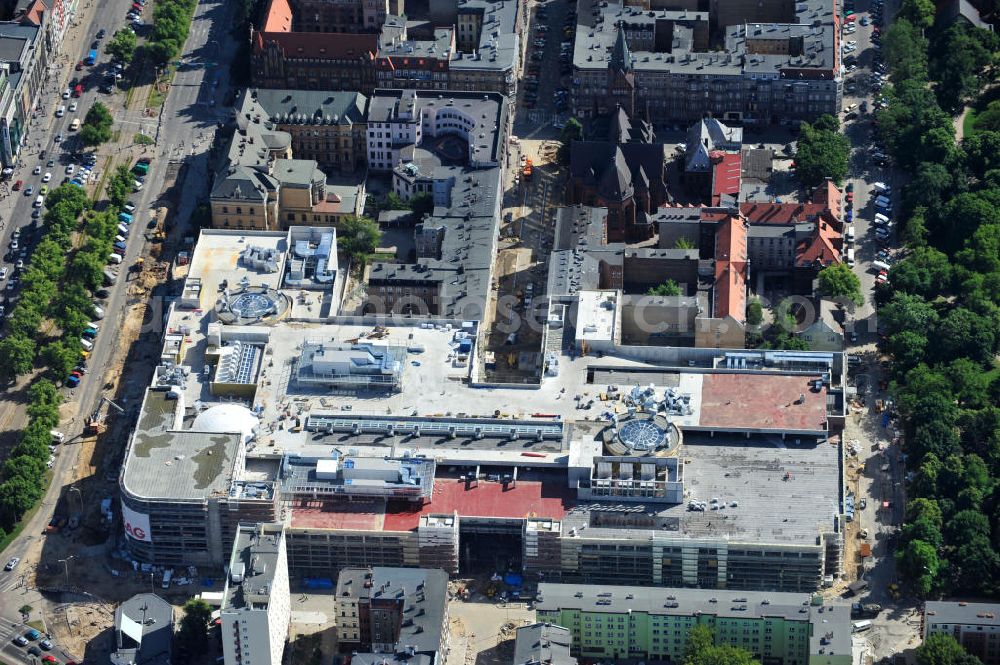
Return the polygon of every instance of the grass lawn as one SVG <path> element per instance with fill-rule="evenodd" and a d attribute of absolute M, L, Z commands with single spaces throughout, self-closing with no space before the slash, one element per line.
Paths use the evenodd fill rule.
<path fill-rule="evenodd" d="M 43 633 L 47 632 L 44 623 L 40 620 L 30 620 L 25 624 Z"/>
<path fill-rule="evenodd" d="M 975 123 L 980 114 L 987 110 L 991 102 L 997 102 L 1000 98 L 1000 86 L 993 86 L 983 91 L 970 107 L 969 111 L 963 120 L 963 135 L 966 137 L 976 133 Z"/>
<path fill-rule="evenodd" d="M 974 106 L 969 108 L 968 112 L 963 119 L 963 136 L 966 137 L 970 136 L 975 133 L 975 122 L 978 115 L 977 108 Z"/>

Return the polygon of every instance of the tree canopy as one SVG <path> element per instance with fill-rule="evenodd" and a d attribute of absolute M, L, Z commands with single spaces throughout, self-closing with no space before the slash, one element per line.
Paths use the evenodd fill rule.
<path fill-rule="evenodd" d="M 675 281 L 671 279 L 667 279 L 662 283 L 647 290 L 646 295 L 653 296 L 677 296 L 681 295 L 681 289 Z"/>
<path fill-rule="evenodd" d="M 803 123 L 800 129 L 800 134 L 796 150 L 795 161 L 797 178 L 804 187 L 811 188 L 820 184 L 828 177 L 838 184 L 847 176 L 850 156 L 850 143 L 846 136 L 840 131 L 838 121 L 831 116 L 822 116 L 813 124 Z"/>
<path fill-rule="evenodd" d="M 696 625 L 689 631 L 686 644 L 683 665 L 760 665 L 759 661 L 755 660 L 749 652 L 737 647 L 726 645 L 715 645 L 711 629 L 705 625 Z"/>
<path fill-rule="evenodd" d="M 85 145 L 94 146 L 108 141 L 111 137 L 111 128 L 113 124 L 113 118 L 110 112 L 104 104 L 98 101 L 94 103 L 90 110 L 86 114 L 83 125 L 80 129 L 80 137 Z"/>
<path fill-rule="evenodd" d="M 111 56 L 116 60 L 126 65 L 131 62 L 134 56 L 137 44 L 137 40 L 135 32 L 130 29 L 123 29 L 115 32 L 114 36 L 107 43 L 105 47 L 105 53 Z"/>
<path fill-rule="evenodd" d="M 363 217 L 349 216 L 337 225 L 339 249 L 351 258 L 353 262 L 360 266 L 364 266 L 370 256 L 378 245 L 381 235 L 378 225 L 371 219 Z"/>
<path fill-rule="evenodd" d="M 848 300 L 859 306 L 863 301 L 859 279 L 852 269 L 844 263 L 839 263 L 822 268 L 818 275 L 819 292 L 825 297 L 837 300 Z"/>
<path fill-rule="evenodd" d="M 909 173 L 897 218 L 909 248 L 904 259 L 891 268 L 888 285 L 877 294 L 879 329 L 885 336 L 885 349 L 893 356 L 890 389 L 903 420 L 909 479 L 907 511 L 895 555 L 899 573 L 917 595 L 958 594 L 993 596 L 1000 592 L 1000 425 L 1000 372 L 996 360 L 1000 345 L 1000 132 L 978 131 L 957 143 L 950 114 L 977 95 L 997 51 L 996 37 L 960 23 L 946 28 L 929 28 L 924 3 L 908 0 L 882 40 L 894 85 L 884 91 L 891 104 L 877 113 L 877 128 L 897 163 Z M 934 638 L 918 650 L 919 665 L 975 665 L 957 644 Z"/>

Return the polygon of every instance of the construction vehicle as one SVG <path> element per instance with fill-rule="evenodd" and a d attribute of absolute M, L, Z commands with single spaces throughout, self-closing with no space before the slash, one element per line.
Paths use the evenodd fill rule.
<path fill-rule="evenodd" d="M 522 170 L 523 176 L 527 179 L 532 177 L 533 173 L 533 161 L 529 158 L 526 160 Z"/>
<path fill-rule="evenodd" d="M 107 397 L 102 396 L 93 413 L 87 417 L 85 424 L 86 428 L 85 430 L 88 435 L 95 435 L 103 433 L 106 429 L 105 419 L 107 415 L 102 410 L 102 406 L 106 403 L 124 416 L 125 412 L 123 408 Z"/>

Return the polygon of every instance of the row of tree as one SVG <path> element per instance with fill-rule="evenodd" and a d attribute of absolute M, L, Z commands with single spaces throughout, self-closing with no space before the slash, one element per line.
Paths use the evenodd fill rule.
<path fill-rule="evenodd" d="M 64 291 L 61 287 L 67 268 L 67 257 L 72 247 L 80 217 L 89 206 L 89 202 L 83 190 L 75 185 L 67 184 L 54 189 L 48 196 L 46 202 L 48 209 L 44 216 L 45 232 L 32 253 L 31 262 L 24 274 L 20 298 L 7 319 L 7 337 L 0 341 L 0 376 L 8 381 L 32 371 L 36 355 L 37 343 L 42 337 L 42 323 L 59 311 Z"/>
<path fill-rule="evenodd" d="M 43 345 L 37 359 L 47 366 L 50 375 L 58 380 L 64 379 L 81 359 L 80 336 L 95 312 L 90 293 L 101 286 L 106 263 L 118 225 L 117 215 L 127 196 L 132 180 L 127 167 L 120 167 L 109 182 L 108 190 L 112 205 L 103 212 L 88 214 L 81 229 L 78 219 L 91 207 L 83 189 L 70 184 L 59 187 L 49 195 L 45 217 L 46 232 L 32 255 L 31 265 L 25 275 L 21 296 L 8 321 L 8 336 L 0 342 L 0 372 L 7 380 L 33 371 L 38 345 L 43 339 L 42 322 L 49 320 L 62 334 Z M 59 423 L 58 407 L 63 397 L 50 378 L 40 378 L 28 390 L 28 425 L 3 467 L 0 484 L 0 527 L 7 533 L 43 495 L 51 432 Z"/>
<path fill-rule="evenodd" d="M 153 16 L 153 28 L 145 47 L 146 52 L 154 63 L 166 64 L 180 54 L 186 41 L 197 4 L 197 0 L 162 0 L 156 4 Z"/>
<path fill-rule="evenodd" d="M 946 29 L 932 30 L 928 9 L 917 0 L 907 0 L 883 40 L 892 85 L 886 94 L 890 105 L 876 115 L 878 129 L 896 162 L 912 176 L 902 196 L 903 235 L 909 255 L 890 270 L 890 285 L 876 290 L 880 327 L 893 360 L 891 391 L 904 418 L 907 464 L 911 472 L 905 522 L 896 555 L 899 571 L 923 597 L 937 592 L 992 595 L 1000 591 L 1000 413 L 1000 372 L 994 360 L 1000 347 L 1000 134 L 982 131 L 956 143 L 951 111 L 961 107 L 983 82 L 985 62 L 998 45 L 990 34 L 960 23 Z"/>
<path fill-rule="evenodd" d="M 24 513 L 32 507 L 44 494 L 45 477 L 49 455 L 49 446 L 52 440 L 51 432 L 59 423 L 59 406 L 62 401 L 62 395 L 56 386 L 50 381 L 43 379 L 35 382 L 29 389 L 27 410 L 29 421 L 17 445 L 13 448 L 0 473 L 0 530 L 8 534 Z"/>

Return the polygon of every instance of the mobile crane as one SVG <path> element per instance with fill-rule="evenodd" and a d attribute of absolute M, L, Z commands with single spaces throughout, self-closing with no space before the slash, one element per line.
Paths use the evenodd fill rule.
<path fill-rule="evenodd" d="M 106 415 L 102 410 L 102 406 L 106 403 L 120 414 L 125 415 L 125 410 L 111 399 L 102 396 L 93 413 L 86 418 L 86 433 L 90 435 L 95 435 L 103 433 L 106 429 L 105 419 Z"/>

